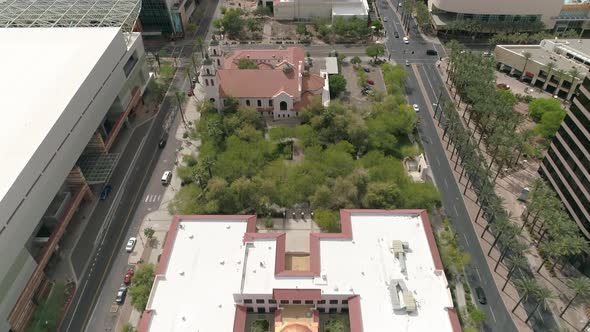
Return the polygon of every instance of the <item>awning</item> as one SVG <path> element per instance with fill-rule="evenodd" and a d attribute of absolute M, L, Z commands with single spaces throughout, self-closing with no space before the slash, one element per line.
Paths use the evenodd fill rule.
<path fill-rule="evenodd" d="M 77 164 L 80 168 L 88 184 L 96 184 L 105 183 L 110 178 L 111 174 L 119 159 L 120 155 L 119 153 L 111 153 L 107 154 L 89 154 L 83 155 L 78 159 Z"/>

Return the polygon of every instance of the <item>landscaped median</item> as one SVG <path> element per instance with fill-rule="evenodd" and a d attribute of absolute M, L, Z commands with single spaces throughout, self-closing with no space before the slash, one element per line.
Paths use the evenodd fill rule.
<path fill-rule="evenodd" d="M 75 283 L 67 283 L 64 281 L 56 281 L 52 286 L 46 299 L 41 302 L 34 312 L 31 320 L 26 330 L 28 332 L 37 332 L 54 331 L 58 326 L 69 302 L 75 290 Z"/>

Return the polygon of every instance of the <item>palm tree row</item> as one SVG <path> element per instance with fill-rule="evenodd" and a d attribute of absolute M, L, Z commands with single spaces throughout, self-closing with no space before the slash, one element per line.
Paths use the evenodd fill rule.
<path fill-rule="evenodd" d="M 441 112 L 436 112 L 434 117 L 444 129 L 443 138 L 447 138 L 447 148 L 452 144 L 451 160 L 455 162 L 454 169 L 462 165 L 459 183 L 465 178 L 464 193 L 471 187 L 476 194 L 479 209 L 475 218 L 476 224 L 481 216 L 487 223 L 481 235 L 482 238 L 488 231 L 496 236 L 488 253 L 490 256 L 496 247 L 500 254 L 495 267 L 495 271 L 503 262 L 509 270 L 503 290 L 511 278 L 523 279 L 531 270 L 525 255 L 530 245 L 523 243 L 521 235 L 521 228 L 510 220 L 510 215 L 504 208 L 502 199 L 495 192 L 495 182 L 501 169 L 506 166 L 512 166 L 518 159 L 522 148 L 517 138 L 516 128 L 521 120 L 512 110 L 514 104 L 509 95 L 498 91 L 494 85 L 494 67 L 487 59 L 463 50 L 459 47 L 451 47 L 452 59 L 449 68 L 449 80 L 453 81 L 455 87 L 454 94 L 468 105 L 462 115 L 455 110 L 454 104 L 450 101 L 442 102 Z M 523 301 L 535 300 L 535 309 L 528 314 L 527 322 L 539 308 L 546 309 L 544 304 L 548 297 L 545 290 L 523 295 L 518 304 Z M 491 158 L 487 159 L 481 152 L 483 143 Z M 473 131 L 464 125 L 465 120 L 468 124 L 474 121 L 475 127 Z M 479 140 L 474 137 L 477 130 L 480 134 Z M 492 169 L 495 163 L 498 170 Z"/>
<path fill-rule="evenodd" d="M 575 256 L 588 251 L 590 248 L 587 242 L 580 232 L 576 224 L 565 211 L 563 204 L 558 198 L 553 190 L 541 179 L 537 179 L 533 184 L 529 199 L 526 212 L 523 216 L 523 224 L 522 228 L 528 227 L 532 236 L 537 238 L 536 245 L 544 256 L 544 260 L 537 270 L 538 273 L 549 260 L 555 260 L 548 270 L 553 271 L 556 266 L 561 263 L 561 270 L 566 264 L 569 257 Z"/>

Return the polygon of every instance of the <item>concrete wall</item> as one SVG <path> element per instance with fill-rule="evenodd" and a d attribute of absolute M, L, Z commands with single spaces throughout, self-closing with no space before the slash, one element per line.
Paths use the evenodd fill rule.
<path fill-rule="evenodd" d="M 128 52 L 123 34 L 119 32 L 104 52 L 102 56 L 66 108 L 13 185 L 0 203 L 0 225 L 4 225 L 9 218 L 13 216 L 7 227 L 0 236 L 0 320 L 0 330 L 5 331 L 7 326 L 6 319 L 36 265 L 29 253 L 23 250 L 25 244 L 40 221 L 46 209 L 59 189 L 118 94 L 126 80 L 123 67 L 132 52 Z M 136 38 L 134 43 L 143 45 L 141 38 Z"/>
<path fill-rule="evenodd" d="M 516 1 L 512 0 L 428 0 L 436 7 L 447 12 L 475 14 L 510 15 L 542 15 L 541 21 L 545 24 L 547 28 L 553 28 L 555 21 L 550 17 L 558 16 L 563 5 L 563 0 L 520 0 Z"/>

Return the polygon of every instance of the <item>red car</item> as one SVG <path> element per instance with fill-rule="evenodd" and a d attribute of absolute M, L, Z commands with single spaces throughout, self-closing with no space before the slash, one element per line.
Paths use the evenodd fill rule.
<path fill-rule="evenodd" d="M 193 90 L 192 89 L 188 89 L 187 91 L 187 95 L 190 97 L 191 96 L 193 96 Z"/>
<path fill-rule="evenodd" d="M 368 84 L 373 85 L 374 85 L 374 81 L 370 79 L 368 79 L 367 82 Z"/>
<path fill-rule="evenodd" d="M 128 269 L 124 277 L 124 284 L 129 285 L 134 274 L 134 269 L 130 268 L 131 269 Z"/>

